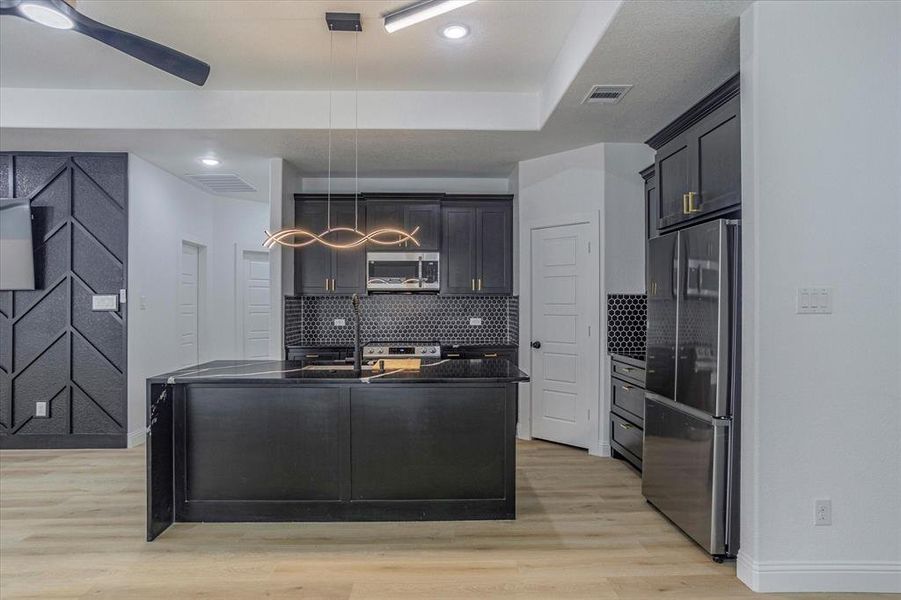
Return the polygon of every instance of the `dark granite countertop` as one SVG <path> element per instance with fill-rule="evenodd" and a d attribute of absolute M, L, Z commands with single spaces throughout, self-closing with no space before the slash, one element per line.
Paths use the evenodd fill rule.
<path fill-rule="evenodd" d="M 152 383 L 213 383 L 218 382 L 241 383 L 285 383 L 289 384 L 360 383 L 508 383 L 529 381 L 529 376 L 505 359 L 447 359 L 424 362 L 419 370 L 389 370 L 385 372 L 365 370 L 360 377 L 351 369 L 330 368 L 304 369 L 300 361 L 242 361 L 226 360 L 214 361 L 155 376 L 147 380 Z"/>

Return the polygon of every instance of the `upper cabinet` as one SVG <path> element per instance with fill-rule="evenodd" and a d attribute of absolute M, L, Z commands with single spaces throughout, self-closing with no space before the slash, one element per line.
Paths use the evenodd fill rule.
<path fill-rule="evenodd" d="M 512 196 L 452 196 L 448 195 L 446 203 L 442 207 L 442 221 L 443 239 L 441 257 L 441 294 L 511 294 L 513 286 L 512 235 Z"/>
<path fill-rule="evenodd" d="M 436 251 L 440 249 L 441 235 L 441 200 L 444 194 L 365 194 L 367 208 L 366 231 L 370 232 L 383 227 L 399 228 L 410 233 L 418 227 L 415 237 L 419 243 L 419 247 L 407 239 L 398 246 L 389 247 L 395 249 L 418 249 L 426 251 Z M 369 249 L 386 249 L 377 244 L 370 244 Z"/>
<path fill-rule="evenodd" d="M 647 143 L 657 150 L 654 167 L 655 187 L 652 194 L 656 203 L 649 211 L 649 217 L 656 212 L 656 230 L 665 230 L 686 222 L 724 215 L 737 210 L 741 203 L 740 157 L 740 118 L 739 81 L 736 75 L 698 103 L 651 139 Z"/>
<path fill-rule="evenodd" d="M 649 239 L 659 236 L 657 227 L 659 210 L 658 201 L 658 191 L 655 167 L 653 164 L 639 173 L 644 180 L 645 223 L 646 238 Z"/>
<path fill-rule="evenodd" d="M 299 295 L 321 295 L 365 293 L 365 249 L 363 245 L 348 249 L 333 249 L 318 243 L 295 249 L 295 293 Z M 356 207 L 352 197 L 333 195 L 330 210 L 325 199 L 316 194 L 295 201 L 295 226 L 317 234 L 326 230 L 330 219 L 331 227 L 353 228 L 357 222 L 361 227 L 366 221 L 366 205 L 360 201 Z M 357 238 L 354 233 L 339 231 L 328 240 L 337 243 L 348 243 Z"/>

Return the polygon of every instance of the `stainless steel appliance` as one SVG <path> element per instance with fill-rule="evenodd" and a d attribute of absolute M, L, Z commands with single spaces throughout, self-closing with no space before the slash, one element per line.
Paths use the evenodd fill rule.
<path fill-rule="evenodd" d="M 715 220 L 649 240 L 647 282 L 648 295 L 646 404 L 643 452 L 642 492 L 648 501 L 718 560 L 738 553 L 738 501 L 740 357 L 740 230 L 739 221 Z"/>
<path fill-rule="evenodd" d="M 414 357 L 425 358 L 440 358 L 441 354 L 441 346 L 436 342 L 419 342 L 415 343 L 401 342 L 371 342 L 363 347 L 363 359 L 398 358 Z"/>
<path fill-rule="evenodd" d="M 393 291 L 412 292 L 436 292 L 440 289 L 439 266 L 439 252 L 367 252 L 367 290 L 373 292 L 389 292 Z"/>

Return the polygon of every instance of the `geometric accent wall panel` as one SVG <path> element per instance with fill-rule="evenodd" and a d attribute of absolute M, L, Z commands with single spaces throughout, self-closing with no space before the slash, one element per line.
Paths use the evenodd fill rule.
<path fill-rule="evenodd" d="M 3 196 L 29 199 L 32 211 L 36 290 L 0 292 L 0 448 L 81 447 L 123 447 L 126 442 L 127 408 L 126 391 L 127 305 L 114 312 L 92 311 L 91 302 L 93 294 L 116 294 L 127 286 L 127 154 L 0 153 L 0 190 Z M 48 418 L 35 417 L 36 402 L 48 402 Z"/>

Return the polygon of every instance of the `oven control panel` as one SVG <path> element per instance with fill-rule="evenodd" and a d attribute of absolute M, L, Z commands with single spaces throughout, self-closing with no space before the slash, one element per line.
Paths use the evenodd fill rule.
<path fill-rule="evenodd" d="M 372 344 L 364 346 L 363 351 L 363 357 L 371 359 L 376 358 L 420 357 L 421 358 L 431 357 L 438 358 L 441 356 L 441 349 L 439 344 L 401 344 L 387 343 L 385 344 Z"/>

